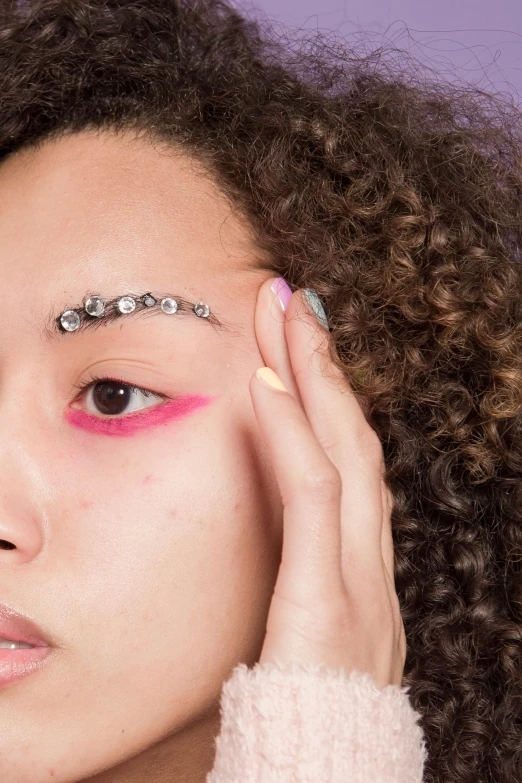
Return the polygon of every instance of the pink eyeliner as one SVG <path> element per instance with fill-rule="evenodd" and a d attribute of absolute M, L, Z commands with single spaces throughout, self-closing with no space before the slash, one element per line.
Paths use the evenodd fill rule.
<path fill-rule="evenodd" d="M 220 395 L 191 395 L 187 394 L 179 397 L 169 402 L 138 412 L 116 417 L 107 417 L 103 418 L 75 409 L 70 410 L 65 417 L 68 422 L 74 426 L 87 432 L 115 437 L 129 437 L 141 432 L 182 418 L 214 401 Z"/>

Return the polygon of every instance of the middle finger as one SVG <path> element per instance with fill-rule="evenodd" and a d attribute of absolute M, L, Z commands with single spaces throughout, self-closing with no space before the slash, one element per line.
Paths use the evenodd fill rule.
<path fill-rule="evenodd" d="M 382 550 L 383 530 L 383 497 L 382 492 L 383 472 L 382 449 L 378 437 L 367 421 L 359 404 L 343 373 L 333 363 L 328 354 L 328 332 L 311 313 L 300 289 L 291 297 L 286 314 L 285 331 L 291 364 L 304 409 L 319 442 L 341 475 L 343 489 L 341 501 L 342 536 L 342 566 L 346 584 L 353 583 L 354 576 L 382 576 L 384 567 Z"/>

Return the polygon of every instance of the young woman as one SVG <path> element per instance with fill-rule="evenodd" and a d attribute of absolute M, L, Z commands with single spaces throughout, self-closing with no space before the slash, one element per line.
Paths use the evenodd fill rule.
<path fill-rule="evenodd" d="M 494 97 L 419 80 L 321 41 L 310 52 L 283 45 L 219 0 L 2 0 L 0 19 L 0 261 L 4 290 L 0 319 L 0 778 L 3 783 L 326 783 L 445 783 L 521 781 L 521 614 L 522 316 L 520 114 Z"/>

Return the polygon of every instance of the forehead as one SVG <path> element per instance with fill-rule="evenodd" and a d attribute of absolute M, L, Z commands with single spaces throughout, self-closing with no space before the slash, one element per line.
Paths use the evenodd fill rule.
<path fill-rule="evenodd" d="M 125 293 L 126 289 L 171 288 L 181 296 L 215 302 L 217 297 L 228 298 L 241 277 L 239 271 L 255 269 L 257 253 L 250 230 L 200 164 L 186 153 L 150 143 L 129 133 L 122 134 L 85 132 L 47 142 L 35 149 L 22 150 L 0 164 L 0 269 L 8 288 L 25 296 L 30 287 L 35 309 L 41 304 L 47 315 L 50 300 L 68 306 L 67 295 L 76 303 L 78 292 L 96 289 Z"/>

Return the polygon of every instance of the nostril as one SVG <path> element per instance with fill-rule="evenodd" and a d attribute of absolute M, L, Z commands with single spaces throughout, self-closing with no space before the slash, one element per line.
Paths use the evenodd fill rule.
<path fill-rule="evenodd" d="M 5 540 L 0 540 L 0 549 L 8 549 L 10 550 L 16 548 L 14 544 Z"/>

